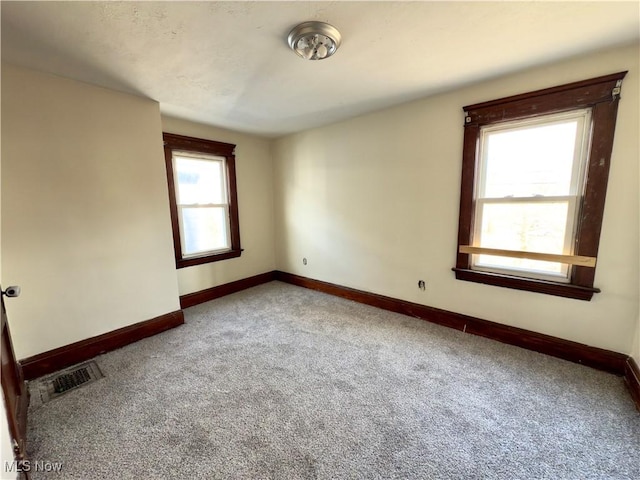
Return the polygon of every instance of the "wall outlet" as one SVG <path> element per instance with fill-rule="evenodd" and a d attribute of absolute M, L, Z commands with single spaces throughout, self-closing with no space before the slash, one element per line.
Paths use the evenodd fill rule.
<path fill-rule="evenodd" d="M 304 258 L 302 260 L 303 265 L 307 265 L 307 260 L 308 259 Z"/>
<path fill-rule="evenodd" d="M 424 291 L 426 289 L 426 285 L 424 280 L 419 280 L 418 283 L 418 288 Z"/>

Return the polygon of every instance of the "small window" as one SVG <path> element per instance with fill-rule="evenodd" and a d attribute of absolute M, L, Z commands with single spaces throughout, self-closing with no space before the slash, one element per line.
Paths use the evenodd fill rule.
<path fill-rule="evenodd" d="M 234 153 L 235 145 L 165 133 L 163 137 L 165 145 L 165 153 L 173 229 L 175 255 L 178 268 L 216 261 L 241 256 L 238 220 Z"/>
<path fill-rule="evenodd" d="M 455 272 L 458 279 L 587 300 L 599 290 L 593 286 L 609 165 L 621 82 L 626 72 L 466 107 L 458 254 Z"/>

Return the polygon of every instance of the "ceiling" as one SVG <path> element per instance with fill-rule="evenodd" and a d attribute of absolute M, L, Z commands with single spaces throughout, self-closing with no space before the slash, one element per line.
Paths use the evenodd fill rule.
<path fill-rule="evenodd" d="M 163 113 L 225 128 L 272 137 L 315 127 L 483 80 L 603 48 L 640 41 L 639 2 L 408 2 L 403 1 L 375 2 L 214 2 L 12 2 L 2 1 L 2 60 L 7 62 L 158 100 Z M 292 26 L 307 20 L 325 21 L 337 27 L 343 36 L 342 46 L 334 56 L 321 61 L 304 61 L 290 50 L 285 39 Z"/>

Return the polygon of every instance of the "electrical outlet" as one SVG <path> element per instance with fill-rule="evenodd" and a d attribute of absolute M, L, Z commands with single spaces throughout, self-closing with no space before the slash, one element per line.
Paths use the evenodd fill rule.
<path fill-rule="evenodd" d="M 303 265 L 307 265 L 307 260 L 308 259 L 304 258 L 302 260 Z"/>
<path fill-rule="evenodd" d="M 424 280 L 419 280 L 418 283 L 418 288 L 424 291 L 426 289 L 426 285 Z"/>

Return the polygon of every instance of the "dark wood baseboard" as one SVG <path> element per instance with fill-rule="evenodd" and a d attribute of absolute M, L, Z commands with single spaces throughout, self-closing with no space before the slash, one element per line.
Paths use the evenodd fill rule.
<path fill-rule="evenodd" d="M 106 352 L 111 351 L 145 338 L 184 324 L 184 313 L 180 310 L 141 322 L 61 347 L 30 357 L 21 360 L 20 362 L 26 380 L 31 380 L 87 360 Z"/>
<path fill-rule="evenodd" d="M 387 310 L 407 315 L 468 333 L 484 337 L 563 359 L 619 375 L 624 375 L 628 356 L 623 354 L 567 340 L 461 314 L 342 286 L 276 270 L 275 276 L 277 280 L 326 293 Z"/>
<path fill-rule="evenodd" d="M 628 357 L 625 366 L 625 383 L 627 386 L 636 405 L 636 407 L 640 412 L 640 368 L 637 363 L 633 357 Z"/>
<path fill-rule="evenodd" d="M 275 272 L 272 271 L 228 283 L 185 295 L 180 296 L 180 304 L 183 309 L 234 293 L 246 289 L 275 280 Z"/>

